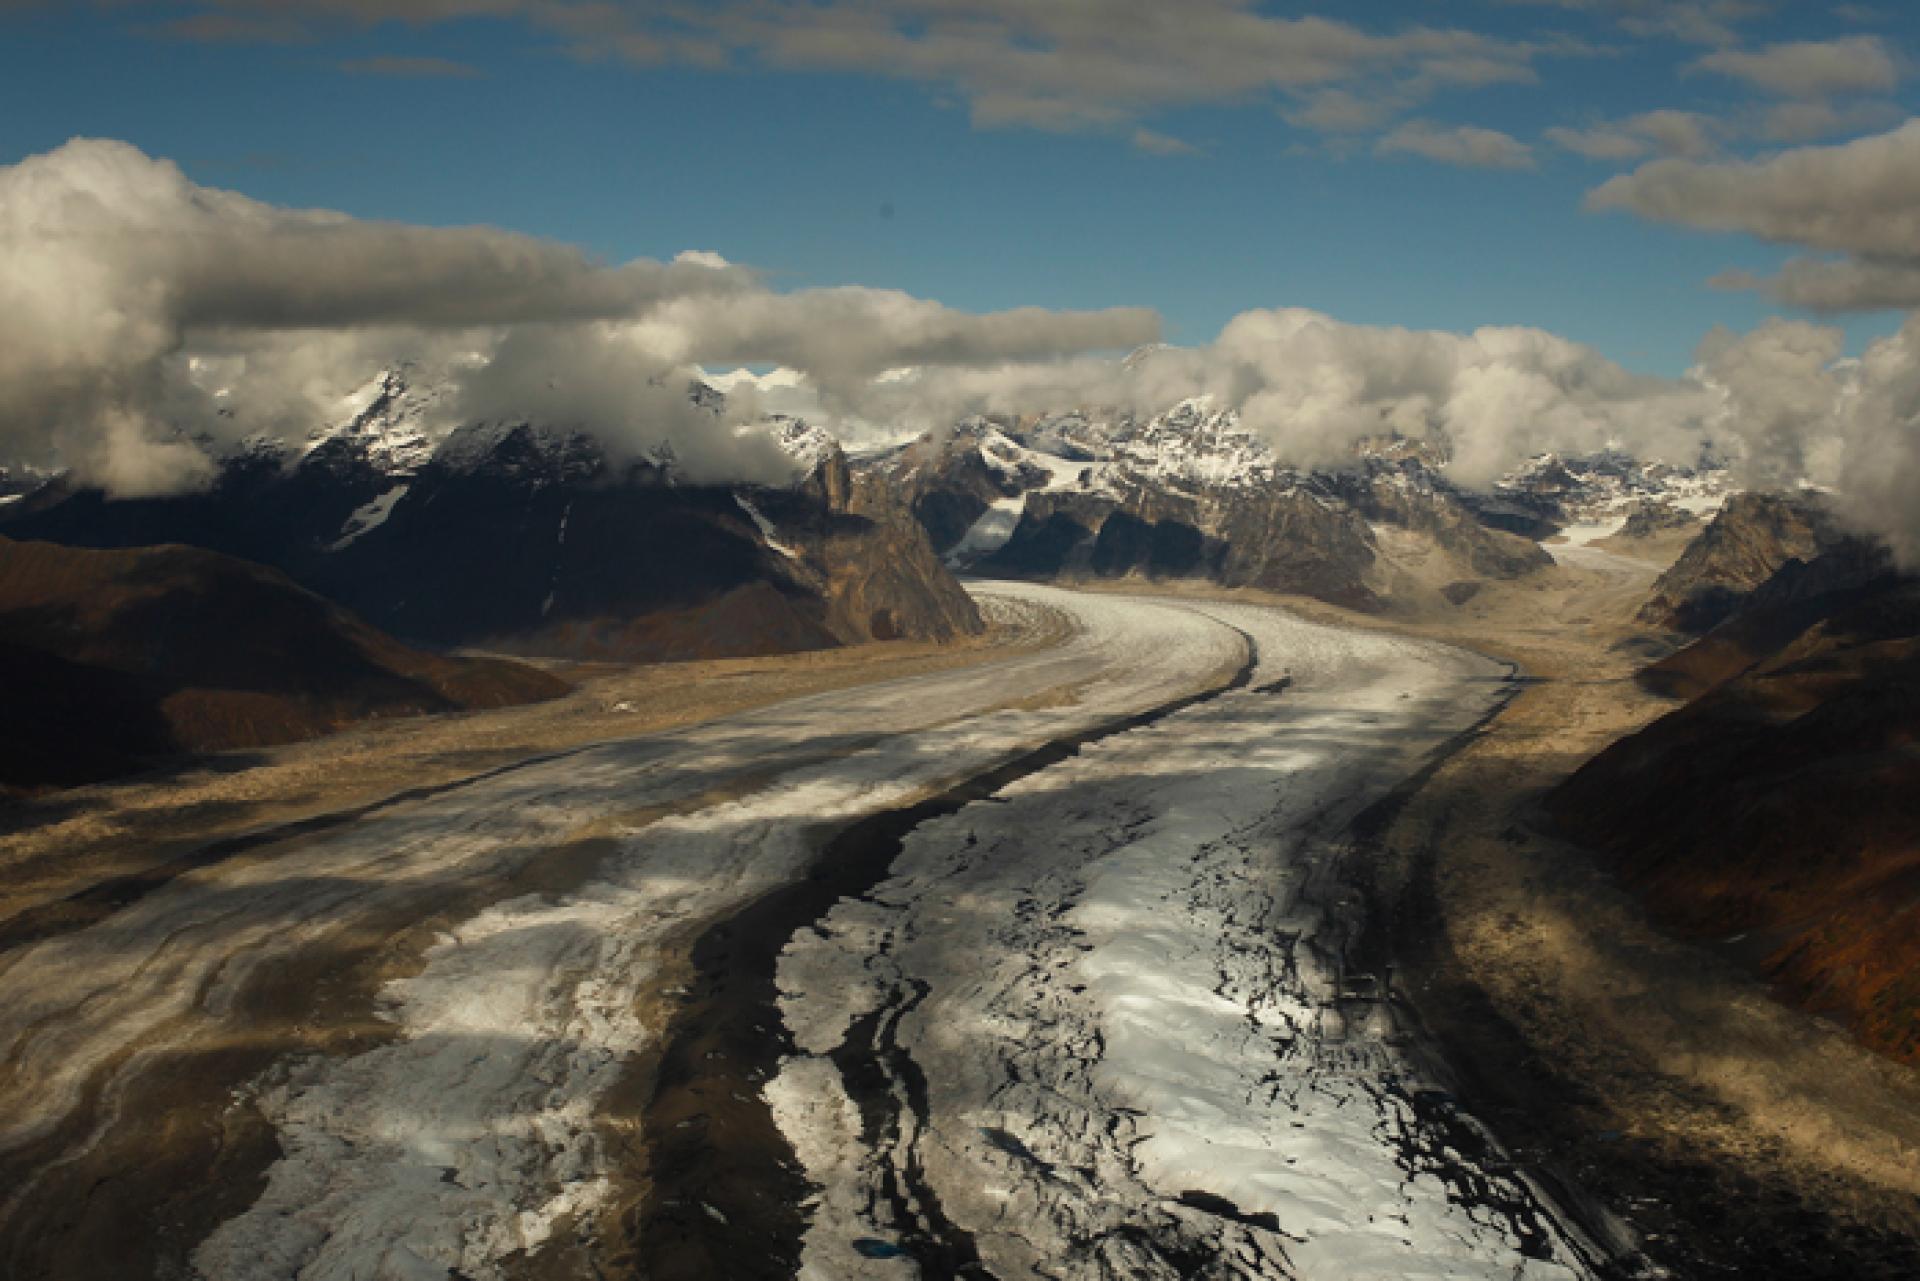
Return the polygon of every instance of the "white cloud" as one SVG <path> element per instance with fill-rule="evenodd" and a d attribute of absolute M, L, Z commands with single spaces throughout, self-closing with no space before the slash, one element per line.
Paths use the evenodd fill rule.
<path fill-rule="evenodd" d="M 1800 148 L 1766 158 L 1705 163 L 1678 159 L 1654 161 L 1629 174 L 1617 176 L 1589 193 L 1586 204 L 1593 209 L 1624 209 L 1652 219 L 1711 230 L 1747 233 L 1767 241 L 1845 256 L 1841 263 L 1804 262 L 1791 267 L 1773 286 L 1796 301 L 1830 310 L 1887 306 L 1920 306 L 1920 292 L 1912 292 L 1920 269 L 1920 120 L 1913 120 L 1892 131 L 1835 146 Z"/>
<path fill-rule="evenodd" d="M 1773 103 L 1767 107 L 1754 127 L 1754 133 L 1764 141 L 1776 143 L 1805 143 L 1870 129 L 1884 129 L 1898 120 L 1902 113 L 1893 102 L 1875 100 L 1839 105 L 1823 100 L 1798 100 Z"/>
<path fill-rule="evenodd" d="M 1441 89 L 1534 81 L 1539 59 L 1582 52 L 1569 42 L 1533 43 L 1458 29 L 1413 25 L 1378 31 L 1327 16 L 1274 14 L 1249 0 L 1075 0 L 1045 4 L 1024 0 L 826 0 L 797 4 L 720 0 L 696 6 L 663 5 L 644 0 L 204 0 L 165 29 L 184 38 L 292 38 L 395 19 L 419 26 L 478 16 L 515 18 L 553 36 L 580 59 L 709 67 L 750 64 L 805 71 L 854 72 L 922 83 L 960 96 L 981 126 L 1015 125 L 1055 130 L 1130 127 L 1159 109 L 1342 86 L 1415 104 Z"/>
<path fill-rule="evenodd" d="M 569 246 L 488 228 L 434 229 L 276 207 L 191 183 L 176 167 L 119 142 L 81 141 L 0 169 L 0 453 L 60 461 L 122 493 L 152 492 L 205 478 L 205 467 L 188 466 L 182 435 L 301 434 L 324 422 L 340 394 L 386 363 L 405 356 L 450 366 L 455 353 L 481 353 L 460 368 L 470 415 L 540 415 L 597 431 L 611 444 L 645 448 L 671 427 L 682 459 L 721 473 L 727 451 L 683 438 L 702 422 L 679 415 L 695 361 L 786 361 L 832 388 L 898 364 L 963 364 L 1051 358 L 1084 350 L 1131 346 L 1158 336 L 1158 317 L 1139 308 L 1076 314 L 1032 309 L 973 316 L 890 291 L 849 289 L 775 294 L 713 252 L 693 251 L 673 261 L 602 265 Z M 221 399 L 195 367 L 219 369 Z"/>
<path fill-rule="evenodd" d="M 1878 37 L 1862 35 L 1826 41 L 1805 41 L 1774 44 L 1758 50 L 1720 50 L 1704 56 L 1693 64 L 1694 69 L 1737 79 L 1765 92 L 1785 97 L 1818 98 L 1841 94 L 1884 93 L 1898 87 L 1902 68 L 1888 45 Z"/>
<path fill-rule="evenodd" d="M 1505 3 L 1599 13 L 1613 17 L 1625 31 L 1640 37 L 1668 37 L 1696 44 L 1719 46 L 1735 44 L 1739 39 L 1738 26 L 1773 9 L 1773 0 L 1504 0 Z"/>
<path fill-rule="evenodd" d="M 1723 398 L 1712 428 L 1740 444 L 1754 481 L 1788 484 L 1803 479 L 1829 487 L 1839 495 L 1833 509 L 1859 531 L 1886 540 L 1904 568 L 1920 568 L 1920 324 L 1911 319 L 1900 332 L 1871 344 L 1858 361 L 1842 360 L 1840 331 L 1796 322 L 1774 321 L 1747 335 L 1717 333 L 1703 343 L 1695 376 Z"/>
<path fill-rule="evenodd" d="M 1615 444 L 1643 457 L 1691 463 L 1708 441 L 1732 457 L 1748 485 L 1785 486 L 1807 480 L 1836 490 L 1839 510 L 1863 532 L 1885 538 L 1909 567 L 1920 567 L 1920 321 L 1847 361 L 1841 330 L 1800 322 L 1772 321 L 1745 335 L 1718 330 L 1701 343 L 1694 368 L 1677 380 L 1634 375 L 1590 348 L 1534 328 L 1494 327 L 1463 334 L 1347 324 L 1305 309 L 1243 312 L 1204 347 L 1154 348 L 1126 361 L 1090 358 L 897 371 L 823 399 L 822 411 L 901 429 L 937 429 L 968 413 L 1029 414 L 1095 407 L 1153 414 L 1186 397 L 1210 395 L 1295 466 L 1339 466 L 1351 461 L 1356 443 L 1390 432 L 1443 445 L 1453 480 L 1482 487 L 1540 451 L 1584 452 Z"/>
<path fill-rule="evenodd" d="M 1152 349 L 1127 362 L 1086 358 L 925 371 L 854 387 L 831 399 L 832 408 L 863 420 L 927 429 L 970 413 L 1028 414 L 1102 405 L 1151 415 L 1187 397 L 1206 395 L 1241 413 L 1243 424 L 1269 442 L 1283 460 L 1300 467 L 1350 463 L 1356 442 L 1389 432 L 1446 442 L 1456 480 L 1482 486 L 1534 453 L 1547 449 L 1590 450 L 1616 440 L 1655 456 L 1690 458 L 1699 448 L 1698 427 L 1713 402 L 1696 384 L 1636 377 L 1589 348 L 1531 328 L 1488 328 L 1465 334 L 1353 325 L 1302 308 L 1242 312 L 1205 347 Z"/>
<path fill-rule="evenodd" d="M 1449 126 L 1417 119 L 1403 124 L 1377 141 L 1374 150 L 1379 155 L 1411 154 L 1441 163 L 1465 167 L 1523 169 L 1534 165 L 1531 148 L 1509 135 L 1494 130 L 1471 126 Z"/>
<path fill-rule="evenodd" d="M 1402 104 L 1379 93 L 1360 94 L 1348 89 L 1332 88 L 1303 95 L 1296 105 L 1283 110 L 1282 115 L 1290 124 L 1323 133 L 1340 134 L 1371 132 L 1383 126 L 1401 110 Z"/>

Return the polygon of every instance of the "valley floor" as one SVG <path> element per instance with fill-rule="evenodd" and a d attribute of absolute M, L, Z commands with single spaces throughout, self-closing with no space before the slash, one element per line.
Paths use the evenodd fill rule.
<path fill-rule="evenodd" d="M 1749 1170 L 1739 1134 L 1837 1167 L 1827 1188 L 1881 1186 L 1872 1214 L 1893 1214 L 1913 1097 L 1834 1036 L 1810 1043 L 1735 974 L 1699 971 L 1665 1003 L 1647 977 L 1680 964 L 1566 854 L 1514 834 L 1541 784 L 1655 705 L 1628 699 L 1615 619 L 1644 576 L 1617 556 L 1398 636 L 1256 601 L 977 584 L 999 639 L 964 653 L 892 653 L 885 671 L 822 655 L 816 668 L 691 668 L 614 677 L 553 708 L 392 728 L 394 743 L 308 745 L 254 771 L 77 796 L 64 819 L 6 837 L 17 880 L 0 916 L 0 1273 L 24 1278 L 962 1277 L 1564 1278 L 1645 1275 L 1619 1208 L 1660 1234 L 1695 1230 L 1659 1204 L 1640 1149 L 1673 1099 L 1696 1104 L 1659 1141 L 1713 1143 L 1714 1169 Z M 304 814 L 308 824 L 206 848 L 205 836 Z M 1733 1043 L 1761 1047 L 1790 1074 L 1735 1070 Z M 1660 1048 L 1717 999 L 1733 1020 Z M 1537 680 L 1470 651 L 1494 636 Z M 1597 1143 L 1635 1156 L 1617 1168 L 1583 1159 Z M 733 679 L 740 702 L 697 707 Z"/>
<path fill-rule="evenodd" d="M 124 877 L 14 916 L 0 974 L 0 1250 L 9 1276 L 485 1277 L 641 1270 L 652 1276 L 1004 1275 L 1039 1264 L 1060 1275 L 1560 1277 L 1585 1275 L 1592 1246 L 1559 1218 L 1420 1068 L 1360 942 L 1361 900 L 1343 878 L 1350 823 L 1509 692 L 1505 668 L 1456 649 L 1312 625 L 1269 607 L 1098 596 L 999 584 L 980 591 L 1005 628 L 1057 643 L 550 755 L 154 875 Z"/>

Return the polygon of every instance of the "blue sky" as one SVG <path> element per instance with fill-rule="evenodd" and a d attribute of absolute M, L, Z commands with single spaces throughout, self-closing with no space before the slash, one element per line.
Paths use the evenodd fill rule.
<path fill-rule="evenodd" d="M 612 261 L 702 247 L 766 271 L 779 287 L 852 283 L 898 288 L 960 309 L 1155 307 L 1174 342 L 1203 342 L 1244 309 L 1304 305 L 1352 322 L 1461 330 L 1484 324 L 1534 325 L 1594 346 L 1637 371 L 1678 374 L 1712 325 L 1748 329 L 1784 308 L 1762 295 L 1707 287 L 1729 268 L 1767 275 L 1801 249 L 1581 207 L 1590 189 L 1659 155 L 1611 124 L 1654 110 L 1688 112 L 1712 142 L 1689 160 L 1715 164 L 1884 131 L 1914 113 L 1909 58 L 1920 46 L 1913 7 L 1714 1 L 1649 7 L 1589 1 L 1256 6 L 1253 15 L 1287 21 L 1317 12 L 1375 40 L 1449 31 L 1446 66 L 1388 55 L 1287 82 L 1209 87 L 1206 33 L 1167 35 L 1173 72 L 1081 65 L 1064 49 L 1057 77 L 1071 92 L 1002 81 L 956 54 L 911 67 L 882 49 L 818 52 L 790 6 L 777 38 L 658 25 L 640 4 L 616 27 L 555 26 L 515 0 L 456 0 L 384 6 L 416 21 L 366 21 L 358 0 L 234 3 L 0 6 L 0 164 L 50 149 L 78 134 L 119 139 L 178 162 L 194 181 L 273 202 L 432 225 L 484 223 L 572 242 Z M 1017 50 L 1046 49 L 1049 36 L 1004 23 L 1006 4 L 866 5 L 914 52 L 949 22 L 986 25 Z M 1738 63 L 1782 44 L 1864 38 L 1892 69 L 1852 75 L 1846 59 Z M 1330 88 L 1379 111 L 1360 128 L 1311 124 L 1310 110 Z M 1896 327 L 1896 314 L 1841 314 L 1853 344 Z M 1505 137 L 1480 153 L 1450 149 L 1462 126 Z M 1791 138 L 1766 123 L 1788 105 L 1802 122 Z M 1596 160 L 1547 135 L 1578 130 Z"/>

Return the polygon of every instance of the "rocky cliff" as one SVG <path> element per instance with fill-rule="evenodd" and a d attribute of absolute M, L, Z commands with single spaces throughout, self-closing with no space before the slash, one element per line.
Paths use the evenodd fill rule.
<path fill-rule="evenodd" d="M 1838 545 L 1842 538 L 1816 496 L 1798 494 L 1753 492 L 1734 495 L 1657 582 L 1638 616 L 1645 624 L 1701 635 L 1736 611 L 1747 598 L 1791 561 L 1807 562 Z"/>

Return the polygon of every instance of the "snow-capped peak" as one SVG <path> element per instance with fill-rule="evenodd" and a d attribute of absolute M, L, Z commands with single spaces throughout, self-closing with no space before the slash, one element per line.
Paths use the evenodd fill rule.
<path fill-rule="evenodd" d="M 385 370 L 341 399 L 339 418 L 310 435 L 302 456 L 329 449 L 352 448 L 363 450 L 367 461 L 377 469 L 395 477 L 411 476 L 433 456 L 436 442 L 428 433 L 434 412 L 453 392 L 449 383 L 423 377 L 417 366 L 403 364 Z"/>
<path fill-rule="evenodd" d="M 836 439 L 826 430 L 801 419 L 776 415 L 767 420 L 774 431 L 775 441 L 794 461 L 804 474 L 811 474 L 838 446 Z"/>

